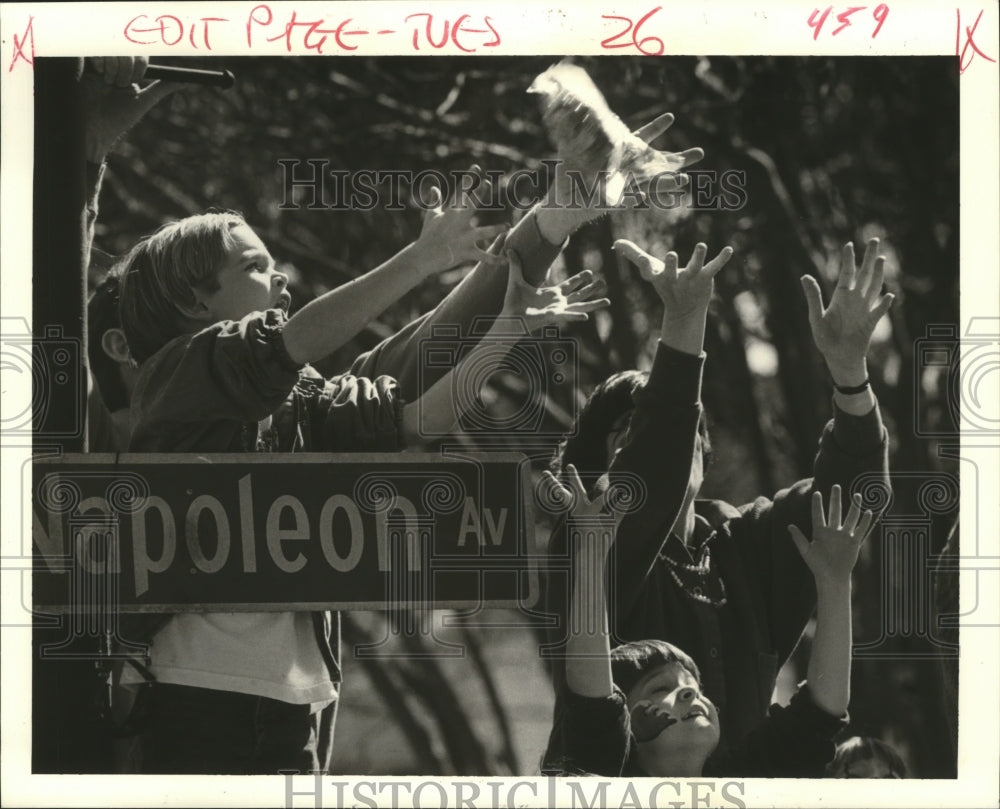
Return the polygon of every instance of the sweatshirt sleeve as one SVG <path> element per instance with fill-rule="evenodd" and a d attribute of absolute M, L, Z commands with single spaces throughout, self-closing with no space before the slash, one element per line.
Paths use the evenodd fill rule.
<path fill-rule="evenodd" d="M 612 550 L 614 569 L 614 590 L 609 607 L 613 626 L 627 620 L 634 607 L 638 593 L 680 512 L 689 482 L 699 420 L 701 416 L 700 390 L 705 355 L 696 356 L 677 351 L 659 343 L 647 384 L 634 397 L 635 407 L 625 444 L 611 465 L 608 478 L 610 487 L 621 485 L 624 491 L 636 491 L 635 504 L 621 520 Z"/>
<path fill-rule="evenodd" d="M 311 420 L 314 427 L 314 445 L 306 448 L 315 451 L 340 452 L 360 452 L 399 451 L 405 447 L 401 425 L 403 403 L 396 380 L 384 375 L 373 379 L 344 374 L 327 381 L 322 392 L 313 404 L 314 412 Z"/>
<path fill-rule="evenodd" d="M 349 370 L 356 376 L 373 378 L 383 375 L 394 377 L 413 402 L 450 369 L 439 365 L 427 366 L 422 363 L 423 354 L 436 343 L 454 346 L 459 339 L 467 341 L 486 333 L 501 310 L 506 290 L 507 271 L 504 267 L 494 268 L 479 264 L 433 310 L 418 318 L 356 359 Z M 549 267 L 561 250 L 561 245 L 552 245 L 541 236 L 532 210 L 507 235 L 505 248 L 514 250 L 521 259 L 524 279 L 537 286 L 543 284 Z M 490 252 L 496 252 L 499 244 L 495 242 Z"/>
<path fill-rule="evenodd" d="M 734 749 L 728 761 L 720 762 L 718 776 L 808 778 L 823 777 L 826 765 L 833 759 L 835 751 L 834 737 L 849 723 L 847 714 L 839 717 L 825 712 L 812 701 L 806 682 L 792 698 L 788 706 L 772 705 L 765 720 Z"/>
<path fill-rule="evenodd" d="M 140 438 L 145 426 L 157 424 L 210 423 L 214 421 L 258 421 L 273 413 L 292 391 L 302 366 L 292 360 L 284 347 L 282 332 L 286 319 L 282 311 L 275 309 L 250 314 L 239 321 L 223 321 L 194 334 L 177 338 L 142 364 L 133 397 L 133 423 Z"/>
<path fill-rule="evenodd" d="M 585 697 L 577 694 L 563 684 L 560 696 L 561 713 L 558 745 L 550 743 L 543 760 L 543 774 L 621 776 L 630 752 L 631 736 L 629 719 L 625 695 L 616 687 L 610 696 L 601 698 Z"/>

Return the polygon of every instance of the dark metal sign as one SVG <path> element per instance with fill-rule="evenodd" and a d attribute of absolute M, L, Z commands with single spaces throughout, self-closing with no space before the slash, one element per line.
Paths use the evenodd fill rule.
<path fill-rule="evenodd" d="M 113 605 L 123 612 L 321 609 L 381 609 L 404 606 L 444 607 L 531 606 L 537 598 L 537 560 L 531 514 L 528 458 L 516 453 L 472 453 L 446 456 L 423 454 L 311 454 L 129 455 L 72 454 L 33 463 L 33 604 L 36 610 L 94 612 Z"/>

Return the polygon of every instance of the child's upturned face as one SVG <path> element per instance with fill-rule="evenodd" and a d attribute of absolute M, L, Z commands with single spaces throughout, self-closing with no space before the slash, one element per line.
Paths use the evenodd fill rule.
<path fill-rule="evenodd" d="M 703 695 L 695 677 L 677 662 L 659 667 L 633 686 L 628 696 L 632 730 L 643 758 L 647 761 L 655 761 L 658 771 L 649 774 L 668 776 L 678 774 L 672 765 L 682 759 L 687 762 L 693 757 L 707 758 L 718 744 L 720 733 L 718 713 L 713 703 Z"/>
<path fill-rule="evenodd" d="M 275 308 L 281 308 L 287 312 L 291 299 L 287 289 L 288 278 L 285 274 L 275 271 L 273 260 L 264 244 L 248 225 L 239 225 L 231 230 L 232 244 L 226 249 L 226 256 L 217 276 L 219 288 L 213 292 L 195 291 L 197 298 L 205 307 L 207 316 L 214 322 L 226 320 L 239 320 L 252 312 Z"/>

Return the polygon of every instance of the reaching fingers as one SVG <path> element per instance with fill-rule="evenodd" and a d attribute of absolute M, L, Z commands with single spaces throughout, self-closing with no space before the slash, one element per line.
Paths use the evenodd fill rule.
<path fill-rule="evenodd" d="M 884 270 L 885 258 L 880 255 L 875 261 L 871 278 L 867 288 L 864 291 L 866 301 L 870 306 L 878 297 L 881 293 L 884 281 Z"/>
<path fill-rule="evenodd" d="M 850 289 L 854 286 L 856 271 L 854 248 L 852 241 L 844 245 L 842 250 L 840 271 L 838 276 L 837 287 L 841 289 Z"/>
<path fill-rule="evenodd" d="M 866 510 L 862 516 L 856 530 L 855 535 L 858 539 L 859 543 L 863 541 L 867 536 L 875 518 L 871 510 Z"/>
<path fill-rule="evenodd" d="M 688 175 L 675 171 L 670 171 L 659 174 L 651 184 L 655 189 L 655 194 L 660 195 L 669 194 L 680 190 L 687 186 L 689 182 Z M 678 169 L 683 167 L 680 162 L 674 161 Z"/>
<path fill-rule="evenodd" d="M 823 509 L 823 500 L 821 492 L 815 491 L 812 496 L 811 503 L 812 528 L 815 533 L 815 530 L 826 526 L 826 521 Z"/>
<path fill-rule="evenodd" d="M 869 315 L 870 321 L 873 327 L 888 312 L 892 305 L 895 297 L 892 293 L 888 293 L 879 299 L 878 303 Z"/>
<path fill-rule="evenodd" d="M 857 276 L 856 288 L 863 293 L 867 291 L 871 283 L 879 246 L 879 239 L 873 238 L 867 242 L 862 262 L 860 271 Z"/>
<path fill-rule="evenodd" d="M 588 502 L 587 493 L 575 465 L 570 464 L 566 467 L 572 493 L 578 503 L 584 503 Z"/>
<path fill-rule="evenodd" d="M 841 530 L 841 489 L 839 485 L 834 485 L 831 490 L 828 514 L 829 514 L 827 523 L 828 527 L 838 530 Z"/>
<path fill-rule="evenodd" d="M 843 527 L 848 533 L 853 533 L 857 528 L 861 513 L 861 494 L 855 494 L 851 501 L 849 510 L 844 522 Z"/>
<path fill-rule="evenodd" d="M 663 269 L 663 262 L 659 261 L 629 240 L 620 239 L 615 241 L 614 246 L 615 250 L 636 266 L 640 271 L 640 275 L 644 280 L 649 281 Z M 674 260 L 674 268 L 676 271 L 676 254 Z"/>
<path fill-rule="evenodd" d="M 663 271 L 666 275 L 666 279 L 674 279 L 677 277 L 679 264 L 679 259 L 677 253 L 672 251 L 665 255 L 662 263 L 663 265 Z"/>
<path fill-rule="evenodd" d="M 546 470 L 542 473 L 542 477 L 545 484 L 551 492 L 550 496 L 553 502 L 556 502 L 562 505 L 571 505 L 573 498 L 572 492 L 559 482 L 552 473 Z"/>
<path fill-rule="evenodd" d="M 712 278 L 726 265 L 732 256 L 734 251 L 731 247 L 726 246 L 717 256 L 704 266 L 702 273 Z"/>
<path fill-rule="evenodd" d="M 698 243 L 694 249 L 692 256 L 685 269 L 685 272 L 696 276 L 702 269 L 707 252 L 707 246 L 703 243 Z"/>
<path fill-rule="evenodd" d="M 572 319 L 577 320 L 587 320 L 587 313 L 610 306 L 610 299 L 606 297 L 596 299 L 586 300 L 569 304 L 566 309 L 567 314 L 575 315 Z M 582 314 L 583 318 L 575 317 L 578 314 Z"/>
<path fill-rule="evenodd" d="M 550 325 L 555 325 L 567 323 L 584 322 L 589 319 L 589 314 L 581 308 L 582 304 L 575 304 L 570 307 L 557 311 L 553 312 Z"/>
<path fill-rule="evenodd" d="M 477 246 L 471 246 L 460 253 L 456 261 L 452 266 L 457 266 L 458 264 L 477 263 L 490 267 L 496 268 L 507 266 L 507 256 L 505 252 L 498 255 Z"/>
<path fill-rule="evenodd" d="M 479 226 L 472 229 L 474 233 L 476 243 L 487 241 L 491 242 L 499 236 L 506 233 L 509 227 L 505 224 L 498 224 L 496 225 L 489 225 Z"/>
<path fill-rule="evenodd" d="M 578 289 L 566 296 L 567 303 L 573 304 L 594 299 L 595 296 L 602 295 L 606 292 L 606 284 L 603 279 L 598 279 L 592 283 Z"/>
<path fill-rule="evenodd" d="M 591 285 L 593 277 L 593 272 L 589 270 L 584 270 L 559 283 L 558 288 L 561 293 L 568 296 L 575 291 Z"/>
<path fill-rule="evenodd" d="M 788 529 L 794 543 L 799 551 L 800 555 L 804 556 L 807 554 L 810 543 L 809 541 L 798 527 L 792 524 L 788 525 Z"/>
<path fill-rule="evenodd" d="M 426 215 L 440 210 L 442 205 L 442 199 L 440 190 L 436 185 L 431 187 L 428 196 L 429 198 L 426 205 Z"/>
<path fill-rule="evenodd" d="M 679 161 L 680 166 L 685 168 L 698 162 L 704 158 L 704 150 L 698 147 L 694 147 L 679 153 L 673 153 L 672 158 Z"/>
<path fill-rule="evenodd" d="M 665 113 L 636 130 L 634 134 L 648 144 L 664 132 L 674 123 L 675 118 L 672 113 Z"/>
<path fill-rule="evenodd" d="M 810 325 L 814 332 L 822 320 L 824 312 L 822 300 L 822 295 L 818 283 L 815 278 L 809 275 L 804 275 L 800 280 L 806 300 Z"/>
<path fill-rule="evenodd" d="M 477 177 L 477 183 L 471 188 L 466 190 L 461 186 L 456 187 L 456 204 L 460 201 L 463 205 L 467 196 L 472 199 L 472 207 L 477 208 L 481 205 L 483 201 L 487 201 L 491 199 L 493 185 L 480 166 L 474 164 L 470 167 L 469 171 Z M 461 198 L 458 197 L 461 192 Z"/>

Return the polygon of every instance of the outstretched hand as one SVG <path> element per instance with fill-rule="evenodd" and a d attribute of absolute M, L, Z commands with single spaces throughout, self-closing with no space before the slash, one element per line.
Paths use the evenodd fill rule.
<path fill-rule="evenodd" d="M 95 163 L 102 162 L 115 143 L 155 105 L 179 88 L 177 83 L 155 81 L 141 89 L 137 83 L 142 80 L 149 62 L 148 57 L 89 57 L 85 60 L 86 68 L 80 80 L 84 112 L 84 137 L 86 160 Z"/>
<path fill-rule="evenodd" d="M 788 529 L 804 561 L 813 573 L 818 586 L 827 583 L 841 583 L 849 581 L 858 557 L 859 550 L 870 529 L 874 519 L 871 510 L 861 513 L 861 495 L 855 495 L 845 520 L 841 523 L 841 490 L 839 485 L 834 485 L 831 490 L 828 516 L 824 515 L 822 493 L 815 491 L 812 496 L 812 542 L 808 540 L 797 526 L 789 524 Z"/>
<path fill-rule="evenodd" d="M 606 288 L 602 279 L 594 280 L 592 272 L 586 269 L 557 285 L 536 287 L 524 281 L 520 259 L 514 250 L 505 250 L 509 265 L 507 287 L 501 316 L 519 319 L 529 333 L 547 326 L 588 320 L 590 312 L 609 306 L 610 302 L 606 297 L 595 297 L 603 294 Z"/>
<path fill-rule="evenodd" d="M 661 260 L 654 257 L 630 241 L 619 238 L 614 244 L 614 249 L 626 258 L 639 269 L 641 277 L 652 285 L 663 303 L 668 317 L 680 319 L 694 315 L 703 315 L 707 310 L 712 296 L 715 276 L 729 260 L 733 254 L 732 248 L 727 246 L 714 258 L 706 264 L 707 246 L 703 243 L 697 244 L 689 262 L 683 269 L 679 269 L 679 260 L 677 254 L 671 251 Z"/>
<path fill-rule="evenodd" d="M 499 254 L 488 249 L 493 240 L 508 229 L 507 225 L 476 226 L 474 220 L 478 210 L 468 197 L 461 199 L 455 198 L 444 208 L 440 190 L 435 185 L 430 192 L 430 204 L 424 214 L 421 232 L 415 245 L 426 258 L 425 264 L 432 272 L 444 270 L 467 263 L 483 263 L 492 267 L 500 267 L 506 262 Z M 484 198 L 488 198 L 491 186 L 489 180 L 483 176 L 478 165 L 470 169 L 480 175 Z"/>
<path fill-rule="evenodd" d="M 603 492 L 592 500 L 588 496 L 587 492 L 576 468 L 572 463 L 565 467 L 570 486 L 566 486 L 549 471 L 543 472 L 543 483 L 550 488 L 549 501 L 563 504 L 570 519 L 599 520 L 614 524 L 620 515 L 610 514 L 604 509 L 607 492 Z"/>
<path fill-rule="evenodd" d="M 670 152 L 659 150 L 653 150 L 658 158 L 666 164 L 671 172 L 677 172 L 675 176 L 663 175 L 658 179 L 657 192 L 669 192 L 678 190 L 686 185 L 688 181 L 687 176 L 681 173 L 686 168 L 704 159 L 704 151 L 699 147 L 694 147 L 680 152 Z M 633 134 L 648 145 L 670 128 L 676 119 L 672 113 L 665 113 L 638 129 Z"/>
<path fill-rule="evenodd" d="M 815 344 L 824 357 L 838 384 L 855 385 L 865 381 L 864 364 L 874 330 L 878 322 L 891 307 L 894 297 L 891 293 L 882 294 L 885 258 L 877 255 L 879 240 L 871 239 L 867 244 L 860 271 L 856 269 L 853 243 L 847 243 L 842 250 L 841 265 L 836 286 L 829 307 L 824 308 L 820 288 L 815 278 L 808 275 L 802 277 L 801 281 L 807 304 L 809 321 Z"/>

